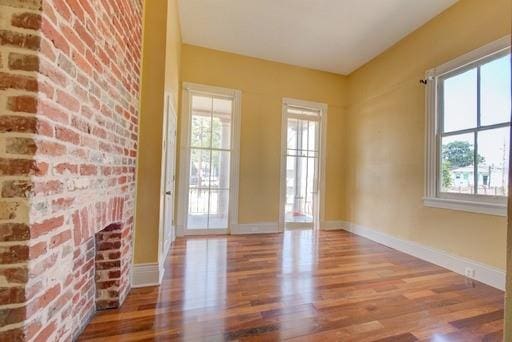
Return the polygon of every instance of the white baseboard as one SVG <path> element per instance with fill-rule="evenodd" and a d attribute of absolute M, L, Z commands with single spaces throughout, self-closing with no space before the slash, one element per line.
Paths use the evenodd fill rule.
<path fill-rule="evenodd" d="M 131 287 L 134 288 L 146 287 L 155 286 L 160 286 L 163 275 L 163 264 L 157 263 L 147 263 L 145 264 L 132 264 L 132 272 Z"/>
<path fill-rule="evenodd" d="M 343 230 L 346 224 L 345 222 L 341 221 L 321 221 L 320 224 L 320 230 Z"/>
<path fill-rule="evenodd" d="M 275 233 L 279 233 L 279 226 L 277 222 L 264 222 L 262 223 L 240 224 L 235 224 L 231 226 L 231 235 L 246 234 L 254 234 Z"/>
<path fill-rule="evenodd" d="M 463 275 L 465 274 L 465 269 L 469 267 L 476 271 L 474 279 L 490 286 L 504 291 L 506 286 L 506 271 L 487 265 L 462 257 L 450 254 L 444 251 L 425 246 L 415 242 L 401 239 L 373 229 L 359 225 L 347 222 L 342 222 L 343 229 L 381 244 L 450 270 Z"/>

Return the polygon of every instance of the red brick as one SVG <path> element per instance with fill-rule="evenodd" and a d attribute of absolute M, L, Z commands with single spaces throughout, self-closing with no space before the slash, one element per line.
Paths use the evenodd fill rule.
<path fill-rule="evenodd" d="M 70 230 L 66 230 L 58 234 L 51 238 L 50 243 L 50 248 L 55 248 L 68 241 L 71 239 L 71 232 Z"/>
<path fill-rule="evenodd" d="M 14 112 L 36 113 L 38 108 L 38 102 L 36 97 L 32 96 L 12 96 L 8 98 L 7 107 L 10 110 Z"/>
<path fill-rule="evenodd" d="M 18 75 L 14 75 L 2 72 L 0 72 L 0 90 L 10 89 L 14 89 L 25 90 L 34 92 L 38 90 L 38 85 L 37 81 L 34 77 L 28 76 Z"/>
<path fill-rule="evenodd" d="M 71 13 L 67 4 L 65 3 L 68 1 L 64 0 L 54 0 L 54 6 L 56 11 L 61 15 L 68 21 L 69 21 L 71 17 Z"/>
<path fill-rule="evenodd" d="M 43 115 L 54 121 L 56 121 L 63 124 L 67 124 L 69 122 L 69 118 L 68 114 L 45 102 L 41 102 L 39 107 L 39 112 Z"/>
<path fill-rule="evenodd" d="M 28 280 L 28 272 L 26 267 L 24 266 L 16 266 L 18 267 L 0 269 L 0 275 L 5 277 L 6 281 L 10 283 L 26 283 Z"/>
<path fill-rule="evenodd" d="M 5 304 L 15 304 L 22 303 L 26 300 L 25 293 L 25 288 L 23 287 L 0 287 L 0 303 Z"/>
<path fill-rule="evenodd" d="M 25 28 L 27 29 L 38 30 L 41 26 L 41 16 L 38 14 L 29 12 L 25 12 L 25 13 L 14 14 L 11 19 L 11 25 L 15 27 Z"/>
<path fill-rule="evenodd" d="M 53 322 L 49 323 L 45 328 L 40 331 L 36 337 L 35 336 L 34 342 L 46 342 L 50 340 L 50 336 L 56 331 L 57 327 L 57 326 L 54 320 Z"/>
<path fill-rule="evenodd" d="M 16 308 L 8 308 L 0 309 L 0 326 L 5 326 L 23 321 L 26 316 L 26 308 L 24 307 L 18 307 Z"/>
<path fill-rule="evenodd" d="M 29 228 L 26 224 L 22 223 L 2 223 L 0 226 L 0 241 L 27 241 L 30 237 L 30 232 Z"/>
<path fill-rule="evenodd" d="M 42 241 L 42 242 L 37 243 L 34 245 L 30 246 L 29 251 L 29 256 L 31 260 L 35 259 L 42 255 L 46 253 L 47 249 L 47 247 L 46 242 Z"/>
<path fill-rule="evenodd" d="M 41 222 L 32 224 L 30 228 L 31 232 L 32 238 L 36 238 L 43 235 L 47 234 L 52 231 L 63 226 L 64 222 L 64 216 L 61 216 L 49 219 L 48 219 Z"/>
<path fill-rule="evenodd" d="M 34 160 L 26 159 L 14 159 L 0 158 L 0 175 L 11 176 L 26 176 L 31 175 L 40 174 L 41 168 L 45 165 L 38 165 Z"/>
<path fill-rule="evenodd" d="M 60 198 L 52 200 L 52 213 L 57 213 L 55 212 L 63 211 L 68 209 L 73 205 L 75 201 L 75 197 L 70 197 L 68 198 Z"/>
<path fill-rule="evenodd" d="M 37 146 L 35 141 L 31 138 L 24 138 L 14 137 L 12 138 L 8 137 L 5 142 L 6 146 L 6 153 L 10 154 L 14 154 L 33 155 L 37 152 Z"/>
<path fill-rule="evenodd" d="M 46 292 L 35 300 L 31 305 L 31 310 L 32 312 L 46 307 L 49 303 L 59 296 L 61 292 L 61 288 L 60 284 L 56 284 L 46 290 Z"/>
<path fill-rule="evenodd" d="M 92 47 L 96 44 L 94 39 L 87 31 L 80 22 L 76 21 L 75 20 L 74 28 L 77 33 L 84 42 L 86 46 Z"/>
<path fill-rule="evenodd" d="M 61 156 L 66 154 L 66 146 L 63 145 L 59 143 L 50 141 L 37 141 L 36 143 L 38 156 L 39 155 L 52 156 Z"/>
<path fill-rule="evenodd" d="M 34 55 L 30 55 L 17 53 L 10 53 L 8 61 L 9 69 L 13 70 L 34 71 L 39 71 L 39 60 L 38 56 Z"/>
<path fill-rule="evenodd" d="M 25 48 L 31 50 L 38 50 L 40 43 L 40 38 L 35 35 L 27 34 L 16 32 L 4 30 L 0 30 L 0 45 L 17 47 L 21 48 Z"/>
<path fill-rule="evenodd" d="M 68 56 L 70 48 L 68 43 L 62 34 L 58 31 L 55 28 L 48 20 L 43 20 L 41 26 L 44 36 L 50 40 L 56 48 L 62 51 Z"/>
<path fill-rule="evenodd" d="M 60 163 L 56 165 L 54 169 L 57 174 L 77 174 L 78 172 L 78 165 L 69 163 Z"/>
<path fill-rule="evenodd" d="M 83 22 L 84 20 L 84 12 L 77 0 L 67 0 L 67 2 L 72 11 L 76 16 L 77 18 Z"/>
<path fill-rule="evenodd" d="M 37 133 L 37 126 L 38 120 L 34 117 L 10 116 L 4 116 L 0 115 L 0 132 L 8 132 L 31 133 Z"/>
<path fill-rule="evenodd" d="M 49 180 L 51 181 L 47 181 L 37 182 L 34 184 L 33 191 L 35 195 L 42 195 L 47 196 L 61 193 L 63 190 L 63 183 L 59 180 Z"/>
<path fill-rule="evenodd" d="M 80 143 L 80 138 L 79 134 L 65 127 L 56 127 L 55 130 L 55 134 L 57 139 L 77 145 Z"/>
<path fill-rule="evenodd" d="M 81 224 L 80 220 L 79 211 L 78 210 L 74 212 L 73 211 L 72 217 L 74 238 L 75 246 L 79 245 L 82 240 L 81 229 Z"/>
<path fill-rule="evenodd" d="M 96 175 L 97 173 L 97 167 L 94 165 L 81 165 L 80 168 L 80 175 L 85 176 Z"/>
<path fill-rule="evenodd" d="M 28 340 L 26 333 L 22 326 L 21 327 L 15 328 L 0 332 L 0 341 L 24 341 Z"/>

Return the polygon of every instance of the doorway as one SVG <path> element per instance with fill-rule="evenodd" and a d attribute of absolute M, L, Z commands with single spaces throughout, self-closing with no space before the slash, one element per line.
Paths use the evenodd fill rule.
<path fill-rule="evenodd" d="M 324 136 L 327 105 L 291 99 L 284 99 L 283 104 L 282 154 L 281 171 L 281 185 L 280 226 L 281 230 L 290 229 L 311 229 L 319 227 L 323 204 L 322 197 L 323 193 L 324 165 Z"/>
<path fill-rule="evenodd" d="M 182 128 L 184 133 L 182 143 L 182 168 L 180 208 L 180 230 L 183 235 L 227 234 L 231 225 L 237 222 L 238 182 L 239 128 L 239 114 L 240 92 L 222 88 L 191 84 L 187 84 L 184 88 L 184 119 Z"/>

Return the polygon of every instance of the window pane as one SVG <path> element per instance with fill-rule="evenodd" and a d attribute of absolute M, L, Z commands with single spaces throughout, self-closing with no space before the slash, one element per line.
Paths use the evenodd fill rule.
<path fill-rule="evenodd" d="M 442 192 L 459 193 L 471 194 L 474 193 L 474 133 L 445 137 L 442 140 L 441 160 L 440 183 Z"/>
<path fill-rule="evenodd" d="M 298 128 L 298 120 L 293 118 L 288 118 L 287 135 L 287 148 L 291 150 L 293 150 L 297 149 L 297 144 L 298 134 L 297 136 Z M 289 153 L 294 153 L 293 151 L 289 151 Z"/>
<path fill-rule="evenodd" d="M 309 130 L 308 134 L 309 138 L 308 143 L 308 150 L 311 151 L 315 151 L 317 150 L 319 145 L 318 141 L 319 137 L 319 122 L 315 121 L 310 121 L 309 124 Z"/>
<path fill-rule="evenodd" d="M 448 78 L 443 82 L 444 90 L 444 132 L 448 132 L 476 127 L 477 123 L 477 69 L 472 69 L 461 74 Z"/>
<path fill-rule="evenodd" d="M 309 138 L 310 140 L 309 133 L 309 127 L 311 123 L 309 121 L 303 120 L 299 120 L 300 133 L 301 135 L 300 143 L 299 147 L 303 153 L 300 155 L 307 156 L 307 152 L 309 147 Z"/>
<path fill-rule="evenodd" d="M 191 147 L 210 147 L 211 143 L 211 121 L 212 101 L 211 97 L 192 95 L 192 109 L 191 132 Z"/>
<path fill-rule="evenodd" d="M 510 122 L 511 101 L 510 96 L 511 92 L 510 67 L 510 55 L 508 55 L 481 66 L 481 121 L 482 125 L 489 125 L 506 122 Z"/>
<path fill-rule="evenodd" d="M 498 196 L 507 196 L 508 172 L 509 160 L 508 156 L 509 142 L 509 127 L 478 132 L 478 152 L 479 156 L 478 173 L 478 194 Z"/>
<path fill-rule="evenodd" d="M 189 194 L 189 203 L 187 223 L 187 227 L 190 229 L 206 229 L 208 221 L 208 197 L 209 192 L 206 190 L 190 189 Z"/>
<path fill-rule="evenodd" d="M 216 148 L 225 149 L 230 149 L 231 135 L 231 124 L 232 102 L 231 100 L 213 98 L 213 108 L 212 131 L 212 147 Z"/>
<path fill-rule="evenodd" d="M 206 150 L 195 149 L 191 149 L 190 164 L 190 173 L 189 186 L 192 188 L 209 188 L 210 168 L 210 151 Z"/>
<path fill-rule="evenodd" d="M 228 218 L 229 196 L 229 190 L 212 190 L 210 193 L 209 224 L 208 229 L 226 229 L 228 226 Z"/>
<path fill-rule="evenodd" d="M 210 186 L 213 188 L 219 188 L 228 189 L 230 186 L 230 151 L 212 151 L 211 177 L 211 181 Z"/>
<path fill-rule="evenodd" d="M 191 147 L 209 147 L 211 142 L 211 117 L 209 116 L 198 115 L 192 114 L 191 131 Z"/>

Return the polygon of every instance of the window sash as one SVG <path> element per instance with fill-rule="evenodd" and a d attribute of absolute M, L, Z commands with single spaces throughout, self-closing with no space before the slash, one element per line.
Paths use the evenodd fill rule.
<path fill-rule="evenodd" d="M 435 106 L 437 110 L 436 121 L 436 137 L 435 141 L 436 147 L 436 197 L 451 199 L 461 199 L 469 201 L 485 202 L 502 203 L 506 202 L 507 196 L 500 196 L 484 195 L 478 194 L 478 163 L 478 133 L 483 131 L 496 129 L 506 127 L 510 127 L 511 122 L 509 121 L 491 125 L 481 125 L 481 67 L 486 64 L 511 54 L 510 53 L 510 48 L 489 55 L 465 65 L 435 76 L 436 85 L 435 90 Z M 441 187 L 442 171 L 442 139 L 446 137 L 464 134 L 473 133 L 474 139 L 473 148 L 474 158 L 473 167 L 474 185 L 473 194 L 468 194 L 443 192 Z M 472 69 L 477 69 L 477 123 L 476 127 L 446 132 L 444 130 L 444 81 L 448 79 L 464 73 Z"/>

